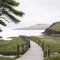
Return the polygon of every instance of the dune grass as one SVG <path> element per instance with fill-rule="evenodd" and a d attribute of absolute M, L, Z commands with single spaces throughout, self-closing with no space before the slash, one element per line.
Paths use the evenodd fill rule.
<path fill-rule="evenodd" d="M 42 38 L 39 36 L 40 37 L 36 36 L 31 36 L 31 38 L 30 36 L 31 40 L 37 42 L 37 40 L 44 41 L 44 51 L 45 53 L 47 49 L 47 45 L 51 46 L 50 47 L 50 53 L 51 53 L 49 58 L 45 57 L 44 60 L 60 60 L 60 37 L 56 37 L 48 36 L 43 36 Z M 54 54 L 54 52 L 57 52 L 59 54 Z M 43 54 L 46 55 L 46 53 Z"/>
<path fill-rule="evenodd" d="M 44 41 L 44 51 L 46 52 L 47 45 L 51 46 L 50 47 L 50 57 L 48 59 L 46 56 L 44 60 L 60 60 L 60 37 L 56 37 L 52 36 L 54 37 L 50 36 L 45 36 L 41 39 Z M 57 52 L 57 54 L 53 54 L 56 52 Z"/>
<path fill-rule="evenodd" d="M 49 45 L 50 46 L 51 54 L 53 54 L 55 52 L 59 52 L 60 54 L 60 37 L 55 37 L 49 36 L 45 36 L 41 39 L 44 41 L 44 49 L 46 52 L 46 46 Z"/>
<path fill-rule="evenodd" d="M 0 57 L 0 60 L 17 60 L 14 58 L 10 58 L 4 57 Z"/>
<path fill-rule="evenodd" d="M 26 43 L 22 37 L 13 37 L 15 38 L 11 38 L 13 39 L 9 41 L 0 40 L 0 54 L 7 55 L 16 55 L 17 53 L 17 44 L 21 45 L 25 43 Z M 20 51 L 21 49 L 20 53 L 22 54 L 23 52 L 21 48 Z M 25 50 L 26 50 L 26 49 L 25 48 Z"/>
<path fill-rule="evenodd" d="M 45 56 L 44 60 L 60 60 L 60 55 L 53 55 L 48 58 L 46 57 Z"/>

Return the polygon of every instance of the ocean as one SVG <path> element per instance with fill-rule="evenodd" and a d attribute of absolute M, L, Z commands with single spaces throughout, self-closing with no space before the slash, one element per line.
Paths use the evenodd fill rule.
<path fill-rule="evenodd" d="M 21 35 L 32 36 L 38 36 L 43 34 L 41 33 L 45 31 L 43 30 L 11 30 L 7 29 L 9 30 L 5 30 L 2 32 L 0 32 L 0 36 L 4 37 L 2 38 L 5 39 L 9 40 L 10 38 L 8 37 L 17 37 Z"/>

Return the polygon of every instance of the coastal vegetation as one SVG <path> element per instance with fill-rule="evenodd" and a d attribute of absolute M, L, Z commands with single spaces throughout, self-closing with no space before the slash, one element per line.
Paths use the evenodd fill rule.
<path fill-rule="evenodd" d="M 46 29 L 44 33 L 52 36 L 60 36 L 60 22 L 57 22 L 53 23 L 50 27 Z"/>
<path fill-rule="evenodd" d="M 48 36 L 48 35 L 46 36 L 46 35 L 43 35 L 43 36 L 30 36 L 30 38 L 33 41 L 37 43 L 41 46 L 41 44 L 39 43 L 44 42 L 44 50 L 43 51 L 44 51 L 44 60 L 56 60 L 57 59 L 60 60 L 60 37 L 53 37 L 53 36 Z M 46 52 L 47 52 L 47 45 L 49 45 L 50 46 L 50 57 L 47 57 Z M 40 40 L 38 41 L 38 40 Z M 40 41 L 40 42 L 39 42 Z"/>
<path fill-rule="evenodd" d="M 13 37 L 12 40 L 8 41 L 0 40 L 0 54 L 7 55 L 17 55 L 17 44 L 21 45 L 20 46 L 20 51 L 19 49 L 20 53 L 20 54 L 24 54 L 28 49 L 30 47 L 26 47 L 29 46 L 24 43 L 27 43 L 26 39 L 25 39 L 21 37 Z M 26 46 L 25 47 L 25 49 L 24 47 L 22 51 L 22 45 Z"/>
<path fill-rule="evenodd" d="M 4 57 L 0 57 L 0 60 L 17 60 L 14 58 L 10 58 Z"/>

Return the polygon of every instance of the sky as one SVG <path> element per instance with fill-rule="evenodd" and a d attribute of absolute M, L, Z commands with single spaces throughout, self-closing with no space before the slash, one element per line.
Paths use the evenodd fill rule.
<path fill-rule="evenodd" d="M 9 25 L 5 28 L 18 28 L 25 27 L 33 25 L 42 23 L 45 24 L 52 24 L 53 22 L 60 21 L 60 0 L 17 0 L 20 4 L 17 8 L 15 7 L 17 10 L 20 10 L 24 12 L 26 14 L 22 17 L 20 17 L 18 18 L 22 21 L 18 24 L 17 25 L 12 23 L 8 24 Z"/>

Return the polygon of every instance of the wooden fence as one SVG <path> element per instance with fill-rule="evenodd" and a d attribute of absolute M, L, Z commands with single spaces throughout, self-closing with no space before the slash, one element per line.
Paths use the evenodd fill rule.
<path fill-rule="evenodd" d="M 26 42 L 21 45 L 17 44 L 17 57 L 21 56 L 20 55 L 25 53 L 28 49 L 29 47 L 30 49 L 30 41 L 27 36 L 19 36 L 22 37 L 25 41 Z"/>
<path fill-rule="evenodd" d="M 45 56 L 49 57 L 50 55 L 50 49 L 49 45 L 47 45 L 46 52 L 44 50 L 45 45 L 44 47 L 44 40 L 43 42 L 40 38 L 30 37 L 31 40 L 34 41 L 41 46 L 43 51 L 44 55 Z"/>
<path fill-rule="evenodd" d="M 42 41 L 38 39 L 37 40 L 36 42 L 41 46 L 44 53 L 44 57 L 46 55 L 46 57 L 50 57 L 50 48 L 48 44 L 47 46 L 46 53 L 44 51 L 44 41 Z"/>
<path fill-rule="evenodd" d="M 41 46 L 43 51 L 44 51 L 44 41 L 42 41 L 38 39 L 35 41 Z"/>

